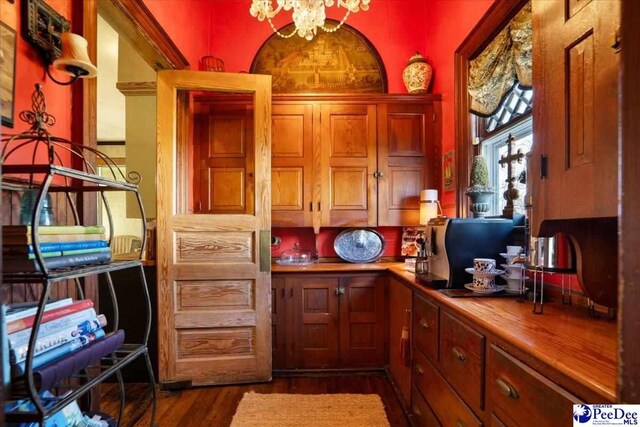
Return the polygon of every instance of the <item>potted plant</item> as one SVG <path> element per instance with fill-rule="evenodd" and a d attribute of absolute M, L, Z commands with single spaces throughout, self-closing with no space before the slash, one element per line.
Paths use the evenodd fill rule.
<path fill-rule="evenodd" d="M 471 201 L 470 209 L 474 218 L 484 217 L 490 209 L 491 205 L 491 200 L 495 190 L 489 184 L 489 177 L 488 168 L 485 157 L 477 154 L 474 158 L 471 169 L 470 182 L 470 186 L 466 189 L 465 194 L 470 197 Z"/>

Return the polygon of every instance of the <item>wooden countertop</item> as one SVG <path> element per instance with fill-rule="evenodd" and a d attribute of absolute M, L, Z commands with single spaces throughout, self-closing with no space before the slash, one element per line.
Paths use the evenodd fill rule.
<path fill-rule="evenodd" d="M 586 308 L 563 305 L 558 301 L 544 304 L 544 314 L 538 315 L 532 313 L 532 302 L 520 303 L 511 298 L 451 298 L 423 284 L 415 278 L 414 274 L 403 269 L 403 264 L 397 264 L 387 267 L 393 276 L 399 278 L 421 292 L 457 314 L 462 316 L 523 352 L 548 365 L 610 402 L 616 402 L 617 350 L 617 332 L 616 321 L 591 318 Z"/>
<path fill-rule="evenodd" d="M 593 403 L 616 402 L 617 351 L 617 327 L 615 321 L 590 318 L 586 308 L 562 305 L 559 301 L 545 304 L 543 315 L 532 314 L 532 302 L 520 303 L 510 298 L 450 298 L 417 280 L 412 272 L 406 271 L 402 263 L 381 262 L 372 264 L 321 263 L 306 267 L 287 267 L 274 264 L 272 273 L 337 273 L 346 272 L 389 271 L 394 276 L 441 304 L 445 308 L 465 318 L 526 354 L 553 368 L 601 397 L 603 401 Z"/>

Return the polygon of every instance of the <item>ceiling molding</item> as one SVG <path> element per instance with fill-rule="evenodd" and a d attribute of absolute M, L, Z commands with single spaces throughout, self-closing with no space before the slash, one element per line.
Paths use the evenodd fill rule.
<path fill-rule="evenodd" d="M 122 37 L 134 47 L 147 62 L 156 70 L 167 69 L 174 69 L 178 70 L 188 68 L 189 63 L 185 57 L 146 6 L 142 0 L 98 0 L 98 12 L 118 33 Z"/>
<path fill-rule="evenodd" d="M 156 94 L 156 82 L 116 82 L 116 87 L 123 95 L 128 96 L 152 96 Z"/>

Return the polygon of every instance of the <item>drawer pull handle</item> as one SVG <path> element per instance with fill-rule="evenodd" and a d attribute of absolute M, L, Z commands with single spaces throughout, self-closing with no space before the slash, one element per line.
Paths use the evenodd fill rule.
<path fill-rule="evenodd" d="M 416 365 L 416 370 L 417 374 L 422 375 L 424 374 L 424 370 L 423 369 L 420 365 Z"/>
<path fill-rule="evenodd" d="M 501 378 L 497 378 L 496 381 L 496 386 L 497 384 L 499 390 L 504 396 L 509 397 L 515 400 L 519 398 L 519 396 L 517 390 L 512 386 Z"/>
<path fill-rule="evenodd" d="M 421 417 L 422 415 L 422 414 L 419 410 L 418 408 L 414 408 L 413 413 L 414 411 L 414 413 L 417 417 Z"/>
<path fill-rule="evenodd" d="M 421 328 L 427 330 L 425 329 L 429 329 L 429 324 L 425 321 L 427 320 L 421 319 L 420 324 Z"/>
<path fill-rule="evenodd" d="M 464 362 L 466 359 L 466 357 L 464 353 L 461 349 L 457 347 L 453 347 L 452 349 L 452 353 L 456 359 L 457 359 L 461 362 Z"/>

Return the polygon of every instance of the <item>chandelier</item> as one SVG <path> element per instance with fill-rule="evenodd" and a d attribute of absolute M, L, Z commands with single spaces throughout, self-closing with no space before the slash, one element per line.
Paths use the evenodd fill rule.
<path fill-rule="evenodd" d="M 276 6 L 275 10 L 272 4 L 274 0 L 252 0 L 252 4 L 250 10 L 251 15 L 261 21 L 266 18 L 274 32 L 281 37 L 286 38 L 292 37 L 296 33 L 301 37 L 310 40 L 316 35 L 318 27 L 326 32 L 335 32 L 343 25 L 350 13 L 355 13 L 361 10 L 368 11 L 370 0 L 275 0 Z M 296 28 L 289 34 L 283 34 L 276 29 L 271 19 L 282 10 L 288 11 L 293 9 L 292 16 Z M 346 9 L 345 15 L 336 27 L 328 28 L 324 25 L 326 20 L 325 8 L 334 6 L 334 3 L 338 8 L 342 7 Z"/>

